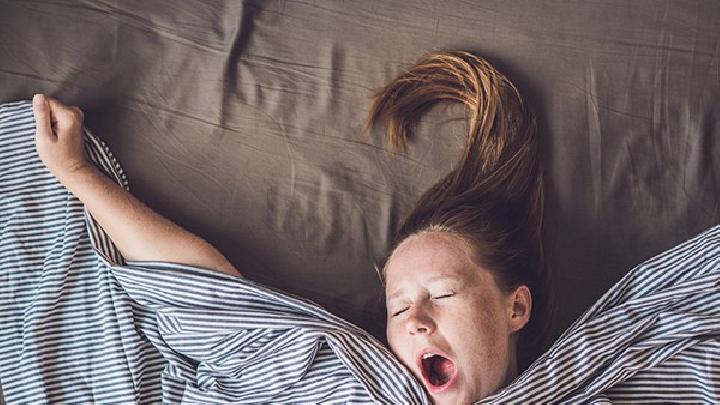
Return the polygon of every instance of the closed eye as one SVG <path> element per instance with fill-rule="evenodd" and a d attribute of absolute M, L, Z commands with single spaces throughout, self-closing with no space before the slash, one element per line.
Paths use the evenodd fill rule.
<path fill-rule="evenodd" d="M 435 297 L 433 298 L 436 299 L 448 298 L 453 296 L 457 293 L 452 292 L 454 293 L 450 293 Z M 393 317 L 395 317 L 409 309 L 409 307 L 406 307 L 392 314 Z"/>
<path fill-rule="evenodd" d="M 410 307 L 406 307 L 402 309 L 392 314 L 394 315 L 391 316 L 395 317 L 399 315 L 399 314 L 408 310 L 409 308 Z"/>

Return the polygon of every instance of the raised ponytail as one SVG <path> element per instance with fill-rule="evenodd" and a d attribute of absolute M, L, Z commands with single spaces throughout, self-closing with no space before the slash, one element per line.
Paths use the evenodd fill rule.
<path fill-rule="evenodd" d="M 542 242 L 543 180 L 539 164 L 535 119 L 514 84 L 485 60 L 469 52 L 433 52 L 388 84 L 374 96 L 364 128 L 367 133 L 377 121 L 387 121 L 387 140 L 392 150 L 404 148 L 416 120 L 433 105 L 439 102 L 462 102 L 470 112 L 469 132 L 461 159 L 454 169 L 421 196 L 398 230 L 393 241 L 392 251 L 409 236 L 428 231 L 450 232 L 464 238 L 474 246 L 478 262 L 490 270 L 501 289 L 508 292 L 524 284 L 531 290 L 533 305 L 530 321 L 521 331 L 518 350 L 519 371 L 525 369 L 546 345 L 549 308 L 548 295 L 549 275 L 545 265 Z M 385 266 L 377 270 L 384 285 L 385 279 Z"/>

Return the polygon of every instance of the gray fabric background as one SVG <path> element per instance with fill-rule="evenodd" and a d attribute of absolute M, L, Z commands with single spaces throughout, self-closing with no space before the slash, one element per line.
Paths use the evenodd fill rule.
<path fill-rule="evenodd" d="M 546 180 L 546 247 L 555 276 L 558 311 L 551 328 L 555 337 L 634 265 L 717 223 L 720 217 L 720 97 L 720 3 L 713 1 L 348 1 L 20 1 L 0 0 L 0 102 L 30 98 L 41 91 L 84 109 L 86 126 L 107 142 L 127 172 L 132 192 L 154 209 L 217 246 L 248 278 L 307 297 L 384 339 L 383 295 L 371 262 L 385 257 L 393 229 L 422 191 L 449 170 L 457 158 L 466 127 L 462 107 L 435 107 L 422 121 L 406 154 L 395 156 L 385 151 L 380 127 L 368 138 L 358 133 L 372 93 L 430 50 L 470 50 L 490 60 L 517 84 L 538 115 Z"/>

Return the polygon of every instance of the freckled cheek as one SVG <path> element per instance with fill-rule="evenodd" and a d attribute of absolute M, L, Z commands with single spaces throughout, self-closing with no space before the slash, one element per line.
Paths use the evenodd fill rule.
<path fill-rule="evenodd" d="M 490 307 L 476 310 L 475 317 L 471 322 L 467 322 L 467 325 L 473 325 L 472 328 L 467 330 L 465 335 L 468 341 L 472 341 L 477 342 L 472 351 L 468 353 L 469 357 L 476 358 L 476 364 L 481 364 L 484 366 L 478 372 L 482 373 L 486 380 L 488 379 L 494 382 L 495 378 L 491 377 L 500 372 L 501 364 L 506 352 L 505 342 L 507 338 L 498 314 L 494 313 L 498 309 Z"/>
<path fill-rule="evenodd" d="M 463 322 L 464 325 L 470 326 L 479 322 L 485 322 L 488 316 L 488 312 L 482 303 L 471 301 L 466 301 L 462 302 L 459 302 L 451 308 L 447 308 L 447 311 L 444 311 L 449 317 Z"/>
<path fill-rule="evenodd" d="M 491 308 L 483 307 L 481 303 L 473 302 L 466 302 L 446 313 L 446 317 L 442 320 L 442 327 L 446 329 L 452 329 L 452 333 L 457 335 L 455 338 L 465 342 L 470 341 L 479 343 L 479 346 L 486 347 L 495 344 L 500 332 L 496 316 Z M 485 352 L 481 354 L 485 357 Z"/>
<path fill-rule="evenodd" d="M 410 344 L 405 340 L 407 339 L 404 335 L 400 334 L 396 331 L 392 333 L 392 328 L 389 328 L 386 336 L 388 341 L 388 345 L 397 358 L 404 364 L 409 368 L 413 369 L 414 363 L 414 356 L 408 348 Z"/>

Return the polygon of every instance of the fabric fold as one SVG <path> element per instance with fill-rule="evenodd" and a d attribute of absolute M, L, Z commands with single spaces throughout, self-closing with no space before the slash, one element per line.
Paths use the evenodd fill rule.
<path fill-rule="evenodd" d="M 383 345 L 359 327 L 336 316 L 311 301 L 253 281 L 204 268 L 164 262 L 126 262 L 104 230 L 78 200 L 44 168 L 34 149 L 34 121 L 29 100 L 0 105 L 0 266 L 0 377 L 7 403 L 108 402 L 139 403 L 363 403 L 430 404 L 422 383 Z M 563 333 L 556 343 L 507 387 L 478 403 L 572 403 L 720 401 L 716 387 L 720 377 L 720 224 L 634 267 Z M 86 129 L 85 148 L 94 164 L 127 190 L 127 179 L 106 145 Z M 679 390 L 657 389 L 670 386 L 683 387 Z"/>
<path fill-rule="evenodd" d="M 188 392 L 201 395 L 226 401 L 272 402 L 303 385 L 323 367 L 346 368 L 345 378 L 355 380 L 376 402 L 421 403 L 426 400 L 422 387 L 393 355 L 369 334 L 344 320 L 335 316 L 312 302 L 244 278 L 235 277 L 213 270 L 173 263 L 155 262 L 128 262 L 125 266 L 109 265 L 112 273 L 123 289 L 134 302 L 155 312 L 161 350 L 169 363 L 165 371 L 168 375 L 186 381 Z M 343 372 L 324 376 L 331 379 L 341 377 Z"/>
<path fill-rule="evenodd" d="M 566 403 L 616 401 L 622 402 L 643 399 L 667 400 L 673 394 L 666 392 L 648 395 L 656 385 L 672 381 L 682 385 L 694 387 L 702 399 L 705 392 L 712 392 L 715 382 L 720 376 L 720 246 L 720 225 L 716 225 L 688 240 L 643 262 L 631 270 L 599 300 L 570 326 L 552 346 L 509 386 L 480 402 L 484 403 L 561 402 Z M 672 369 L 681 367 L 696 370 L 700 378 L 673 375 Z M 662 370 L 663 376 L 650 379 L 643 375 Z M 697 357 L 686 357 L 681 354 L 696 350 L 701 354 Z M 708 398 L 717 398 L 717 394 L 711 394 Z"/>

